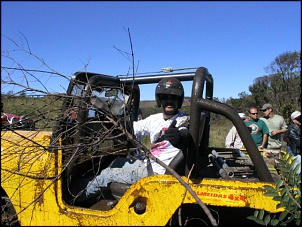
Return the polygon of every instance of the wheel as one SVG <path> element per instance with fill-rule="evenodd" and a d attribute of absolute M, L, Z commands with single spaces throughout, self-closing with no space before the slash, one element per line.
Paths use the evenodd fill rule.
<path fill-rule="evenodd" d="M 1 226 L 21 226 L 18 220 L 18 218 L 15 210 L 11 202 L 7 196 L 6 195 L 3 189 L 1 187 Z"/>

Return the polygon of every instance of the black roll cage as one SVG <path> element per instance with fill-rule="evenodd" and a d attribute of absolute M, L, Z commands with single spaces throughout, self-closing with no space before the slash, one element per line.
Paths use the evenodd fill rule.
<path fill-rule="evenodd" d="M 175 77 L 181 81 L 193 81 L 191 96 L 190 117 L 190 126 L 189 131 L 193 138 L 196 147 L 197 153 L 193 154 L 197 160 L 201 158 L 207 158 L 208 152 L 210 125 L 210 113 L 212 112 L 223 115 L 230 120 L 234 124 L 257 171 L 261 181 L 274 182 L 272 177 L 263 159 L 246 126 L 239 116 L 236 110 L 226 104 L 215 101 L 213 101 L 213 78 L 212 76 L 205 67 L 199 67 L 195 72 L 173 73 L 165 73 L 141 76 L 113 76 L 102 74 L 87 72 L 76 72 L 73 77 L 67 91 L 67 95 L 70 96 L 74 86 L 78 86 L 80 84 L 84 85 L 81 98 L 85 101 L 90 96 L 91 87 L 96 86 L 113 86 L 122 87 L 131 91 L 133 104 L 131 121 L 137 120 L 137 116 L 140 99 L 140 92 L 139 85 L 157 83 L 163 78 Z M 79 112 L 80 118 L 80 123 L 84 123 L 86 114 L 84 109 Z M 63 108 L 66 108 L 66 99 L 63 103 Z M 205 97 L 203 97 L 203 93 L 205 93 Z"/>

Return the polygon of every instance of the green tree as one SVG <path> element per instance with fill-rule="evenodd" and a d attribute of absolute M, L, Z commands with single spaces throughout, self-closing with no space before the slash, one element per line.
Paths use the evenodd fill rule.
<path fill-rule="evenodd" d="M 250 104 L 260 107 L 265 103 L 271 103 L 274 107 L 275 111 L 283 116 L 289 122 L 290 115 L 293 111 L 301 109 L 301 52 L 294 51 L 296 52 L 286 52 L 277 56 L 273 62 L 268 66 L 263 69 L 269 74 L 257 78 L 253 81 L 253 85 L 249 86 L 249 90 L 251 94 Z"/>
<path fill-rule="evenodd" d="M 226 103 L 234 108 L 239 112 L 243 112 L 246 113 L 248 109 L 248 107 L 256 105 L 255 104 L 255 102 L 251 95 L 249 95 L 245 92 L 242 92 L 238 94 L 239 98 L 235 99 L 236 98 L 231 98 L 226 101 Z"/>
<path fill-rule="evenodd" d="M 258 107 L 265 103 L 270 102 L 270 95 L 269 88 L 270 80 L 268 76 L 262 76 L 264 77 L 259 77 L 254 80 L 254 84 L 250 86 L 249 85 L 249 90 L 252 94 L 252 98 L 253 102 L 252 105 Z"/>
<path fill-rule="evenodd" d="M 277 111 L 281 114 L 285 116 L 297 109 L 301 109 L 301 52 L 294 51 L 296 52 L 286 52 L 276 57 L 275 59 L 269 66 L 265 67 L 266 72 L 270 73 L 270 91 L 271 97 L 270 103 L 277 108 Z"/>

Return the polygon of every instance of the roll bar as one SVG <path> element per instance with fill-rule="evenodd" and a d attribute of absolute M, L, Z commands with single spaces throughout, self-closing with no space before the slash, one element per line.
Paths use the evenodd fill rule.
<path fill-rule="evenodd" d="M 73 79 L 82 82 L 87 81 L 86 87 L 84 92 L 87 92 L 88 87 L 92 85 L 102 85 L 121 86 L 121 84 L 129 85 L 134 84 L 134 85 L 158 83 L 161 79 L 173 77 L 178 79 L 181 81 L 193 81 L 190 112 L 190 133 L 193 138 L 197 151 L 195 155 L 196 160 L 198 160 L 198 154 L 206 156 L 209 154 L 202 154 L 208 149 L 209 134 L 210 128 L 209 124 L 210 118 L 210 112 L 221 114 L 233 122 L 249 154 L 258 173 L 260 180 L 270 182 L 274 182 L 272 177 L 246 126 L 238 115 L 237 111 L 225 104 L 219 102 L 213 101 L 213 78 L 212 76 L 205 67 L 199 67 L 196 72 L 174 73 L 166 73 L 143 76 L 117 76 L 115 77 L 103 74 L 80 72 L 75 73 Z M 203 99 L 204 87 L 205 89 L 205 96 Z M 135 98 L 139 100 L 139 96 Z"/>

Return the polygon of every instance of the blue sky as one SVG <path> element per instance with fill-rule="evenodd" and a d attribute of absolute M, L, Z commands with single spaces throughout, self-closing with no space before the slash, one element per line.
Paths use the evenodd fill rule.
<path fill-rule="evenodd" d="M 131 52 L 130 43 L 127 31 L 129 27 L 132 40 L 135 62 L 138 66 L 139 73 L 160 71 L 163 67 L 184 68 L 203 66 L 207 68 L 214 78 L 214 96 L 220 99 L 237 98 L 239 93 L 248 91 L 248 86 L 252 85 L 254 79 L 267 74 L 264 70 L 277 56 L 287 51 L 301 51 L 301 1 L 295 1 L 213 1 L 194 1 L 190 2 L 174 1 L 131 1 L 67 2 L 44 1 L 38 2 L 29 2 L 1 1 L 1 50 L 11 50 L 15 48 L 5 36 L 24 44 L 24 39 L 20 38 L 22 33 L 26 38 L 33 53 L 44 60 L 53 69 L 70 78 L 74 72 L 83 70 L 112 75 L 127 74 L 131 63 L 115 47 L 126 52 Z M 44 85 L 56 92 L 61 92 L 68 87 L 68 83 L 58 78 L 47 79 Z M 155 85 L 148 85 L 141 89 L 141 100 L 154 100 L 154 93 Z M 39 69 L 39 65 L 33 60 L 20 58 L 24 68 Z M 191 96 L 190 83 L 184 82 L 185 96 Z M 1 66 L 10 66 L 9 62 L 1 56 Z M 13 52 L 15 60 L 19 58 L 19 53 Z"/>

